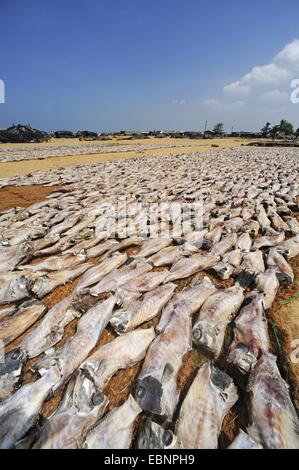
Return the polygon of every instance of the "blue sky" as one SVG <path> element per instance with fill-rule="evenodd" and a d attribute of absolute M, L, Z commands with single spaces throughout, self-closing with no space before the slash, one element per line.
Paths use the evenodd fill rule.
<path fill-rule="evenodd" d="M 6 103 L 0 105 L 0 127 L 10 126 L 12 122 L 29 123 L 33 126 L 47 130 L 62 129 L 91 129 L 101 131 L 127 129 L 145 130 L 150 129 L 187 129 L 202 130 L 206 119 L 209 127 L 222 120 L 226 129 L 258 129 L 267 121 L 273 123 L 283 118 L 290 119 L 299 128 L 299 105 L 292 104 L 289 97 L 291 80 L 299 77 L 299 11 L 298 0 L 252 0 L 248 2 L 236 0 L 215 1 L 188 0 L 0 0 L 0 79 L 4 80 L 6 88 Z"/>

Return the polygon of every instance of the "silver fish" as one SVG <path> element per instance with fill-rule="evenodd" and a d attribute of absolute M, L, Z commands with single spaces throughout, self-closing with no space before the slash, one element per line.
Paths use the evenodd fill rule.
<path fill-rule="evenodd" d="M 263 247 L 273 247 L 277 245 L 279 245 L 284 241 L 285 237 L 284 231 L 283 233 L 282 231 L 279 235 L 273 236 L 263 236 L 259 238 L 258 238 L 254 241 L 253 248 L 255 250 L 257 250 Z"/>
<path fill-rule="evenodd" d="M 17 443 L 35 423 L 40 412 L 41 406 L 53 388 L 60 378 L 59 368 L 52 367 L 47 374 L 35 382 L 23 386 L 0 406 L 0 420 L 1 424 L 0 431 L 0 448 L 13 448 Z"/>
<path fill-rule="evenodd" d="M 296 236 L 290 239 L 289 239 L 282 244 L 277 247 L 277 251 L 287 258 L 285 259 L 290 259 L 294 258 L 299 255 L 299 235 L 296 235 Z"/>
<path fill-rule="evenodd" d="M 239 236 L 239 237 L 236 244 L 236 250 L 240 250 L 244 252 L 249 252 L 251 248 L 252 244 L 252 240 L 250 236 L 247 232 L 246 232 Z"/>
<path fill-rule="evenodd" d="M 131 444 L 133 428 L 136 417 L 140 414 L 142 410 L 132 396 L 130 395 L 126 402 L 119 407 L 113 409 L 109 414 L 105 416 L 95 428 L 88 433 L 84 443 L 83 448 L 88 449 L 128 449 Z"/>
<path fill-rule="evenodd" d="M 62 402 L 57 410 L 47 420 L 42 428 L 38 439 L 32 448 L 37 449 L 69 449 L 82 448 L 87 433 L 103 415 L 108 404 L 108 400 L 102 392 L 97 389 L 91 380 L 80 371 L 76 375 L 71 378 Z"/>
<path fill-rule="evenodd" d="M 255 281 L 256 287 L 259 292 L 263 293 L 264 297 L 263 298 L 263 305 L 266 310 L 270 309 L 274 301 L 279 288 L 279 282 L 276 273 L 276 269 L 270 266 L 265 272 L 266 273 L 261 273 L 256 276 Z"/>
<path fill-rule="evenodd" d="M 235 450 L 240 449 L 262 449 L 263 447 L 259 444 L 251 437 L 246 433 L 243 431 L 241 429 L 238 435 L 230 445 L 228 448 L 229 449 Z"/>
<path fill-rule="evenodd" d="M 173 306 L 174 312 L 163 333 L 158 336 L 150 346 L 145 358 L 141 371 L 138 377 L 134 396 L 143 410 L 152 414 L 171 420 L 178 401 L 177 384 L 177 375 L 181 366 L 184 355 L 192 349 L 191 332 L 191 319 L 190 304 L 183 300 Z"/>
<path fill-rule="evenodd" d="M 70 269 L 85 261 L 86 259 L 86 255 L 84 251 L 75 256 L 70 254 L 69 255 L 65 255 L 53 257 L 49 257 L 41 262 L 35 264 L 19 266 L 18 269 L 21 270 L 44 271 L 61 271 L 66 269 Z"/>
<path fill-rule="evenodd" d="M 147 420 L 142 424 L 139 434 L 138 439 L 138 449 L 171 449 L 176 448 L 176 443 L 177 439 L 171 429 L 166 429 L 160 425 L 149 419 L 145 419 Z"/>
<path fill-rule="evenodd" d="M 162 333 L 165 329 L 170 320 L 174 314 L 178 306 L 182 304 L 182 302 L 188 304 L 188 311 L 191 317 L 198 311 L 203 304 L 206 299 L 211 295 L 216 292 L 216 288 L 210 279 L 206 276 L 202 281 L 184 289 L 180 292 L 176 293 L 164 308 L 163 308 L 161 317 L 159 322 L 155 329 L 158 334 Z"/>
<path fill-rule="evenodd" d="M 110 256 L 101 261 L 99 265 L 92 267 L 84 274 L 76 287 L 75 292 L 78 293 L 84 289 L 92 285 L 97 283 L 101 280 L 114 269 L 117 268 L 126 262 L 127 258 L 127 255 L 116 252 Z"/>
<path fill-rule="evenodd" d="M 275 249 L 270 249 L 267 259 L 267 265 L 274 268 L 278 279 L 280 284 L 284 286 L 287 286 L 293 283 L 295 278 L 294 273 L 290 265 L 285 259 L 282 254 L 281 254 Z"/>
<path fill-rule="evenodd" d="M 87 249 L 86 253 L 88 259 L 100 256 L 105 253 L 109 250 L 113 248 L 116 248 L 119 244 L 120 243 L 116 240 L 108 240 L 104 242 L 99 244 L 91 248 Z"/>
<path fill-rule="evenodd" d="M 70 308 L 73 296 L 71 295 L 65 298 L 55 305 L 48 311 L 46 316 L 42 320 L 23 340 L 21 344 L 21 348 L 26 351 L 29 358 L 35 357 L 46 351 L 57 343 L 62 339 L 64 332 L 64 327 L 77 316 L 77 312 Z"/>
<path fill-rule="evenodd" d="M 92 377 L 93 381 L 99 388 L 103 390 L 113 375 L 119 370 L 131 367 L 144 359 L 147 349 L 155 337 L 154 328 L 143 329 L 141 328 L 125 334 L 102 346 L 90 356 L 81 364 L 80 369 L 84 371 L 89 377 Z"/>
<path fill-rule="evenodd" d="M 68 269 L 60 271 L 52 272 L 47 273 L 42 275 L 34 281 L 31 291 L 39 298 L 43 297 L 49 293 L 57 287 L 65 284 L 73 280 L 85 272 L 89 268 L 92 266 L 88 263 L 85 263 L 73 269 Z"/>
<path fill-rule="evenodd" d="M 137 260 L 118 269 L 115 269 L 107 275 L 97 284 L 89 290 L 90 294 L 96 296 L 104 292 L 108 292 L 114 290 L 135 278 L 148 272 L 152 269 L 152 265 L 142 260 Z"/>
<path fill-rule="evenodd" d="M 216 449 L 218 446 L 218 438 L 221 431 L 222 423 L 224 418 L 228 412 L 236 402 L 238 398 L 237 390 L 231 378 L 224 372 L 218 369 L 209 363 L 205 363 L 200 369 L 190 387 L 181 407 L 176 427 L 176 434 L 178 441 L 182 443 L 182 447 L 186 449 Z"/>
<path fill-rule="evenodd" d="M 132 303 L 126 308 L 121 309 L 114 314 L 110 322 L 118 334 L 121 334 L 131 330 L 155 317 L 160 312 L 163 307 L 171 298 L 176 287 L 175 284 L 170 283 L 159 287 L 152 291 L 144 294 L 143 298 Z"/>
<path fill-rule="evenodd" d="M 61 379 L 59 385 L 65 382 L 87 357 L 96 344 L 111 318 L 112 313 L 115 303 L 115 298 L 111 296 L 106 300 L 99 302 L 92 308 L 78 321 L 76 334 L 73 336 L 66 342 L 61 350 L 55 352 L 52 356 L 44 361 L 39 362 L 37 366 L 41 374 L 54 364 L 58 364 L 61 372 Z"/>
<path fill-rule="evenodd" d="M 170 245 L 172 241 L 170 238 L 153 238 L 155 239 L 150 239 L 145 241 L 142 246 L 140 252 L 134 257 L 139 258 L 144 258 L 154 254 L 158 252 L 164 248 Z"/>
<path fill-rule="evenodd" d="M 244 307 L 243 307 L 235 321 L 234 335 L 234 339 L 230 347 L 227 362 L 234 364 L 243 373 L 249 372 L 255 365 L 259 357 L 261 352 L 270 350 L 270 342 L 268 332 L 267 321 L 265 315 L 263 301 L 263 294 L 255 294 L 250 303 Z"/>
<path fill-rule="evenodd" d="M 3 363 L 0 361 L 0 402 L 1 402 L 7 399 L 20 387 L 22 379 L 24 368 L 25 356 L 23 351 L 19 347 L 5 354 Z"/>
<path fill-rule="evenodd" d="M 19 306 L 17 310 L 14 314 L 3 319 L 0 323 L 0 340 L 6 345 L 10 343 L 15 339 L 22 334 L 39 319 L 45 314 L 48 308 L 47 305 L 40 301 L 36 300 L 30 300 L 23 303 Z"/>
<path fill-rule="evenodd" d="M 0 262 L 0 272 L 4 272 L 11 271 L 22 261 L 23 262 L 26 260 L 30 259 L 33 255 L 33 247 L 32 243 L 26 242 L 28 243 L 23 243 L 19 246 L 15 253 L 15 254 L 12 258 L 4 259 Z"/>
<path fill-rule="evenodd" d="M 192 334 L 194 343 L 196 346 L 204 349 L 215 358 L 219 356 L 222 348 L 227 325 L 229 324 L 238 312 L 244 300 L 244 289 L 247 285 L 249 277 L 245 276 L 242 278 L 232 287 L 224 290 L 219 290 L 207 298 L 200 310 L 198 318 L 194 325 Z"/>
<path fill-rule="evenodd" d="M 252 423 L 248 430 L 249 435 L 258 443 L 269 449 L 299 449 L 299 420 L 289 394 L 288 386 L 281 376 L 276 363 L 276 357 L 269 353 L 264 353 L 260 358 L 254 369 L 252 370 L 249 381 L 248 388 L 251 394 L 250 408 L 251 422 Z"/>
<path fill-rule="evenodd" d="M 169 282 L 180 279 L 186 278 L 202 270 L 209 268 L 213 266 L 220 260 L 220 256 L 205 255 L 195 254 L 189 258 L 185 258 L 178 261 L 171 267 L 170 272 L 168 276 L 164 282 Z"/>
<path fill-rule="evenodd" d="M 166 278 L 169 274 L 169 271 L 161 271 L 159 272 L 148 272 L 128 281 L 122 285 L 122 289 L 130 291 L 143 293 L 146 292 L 151 291 L 158 287 L 162 283 L 163 283 Z"/>
<path fill-rule="evenodd" d="M 231 233 L 233 234 L 228 235 L 221 240 L 221 241 L 214 245 L 210 253 L 213 256 L 222 256 L 227 252 L 234 248 L 237 242 L 238 238 L 236 233 Z"/>

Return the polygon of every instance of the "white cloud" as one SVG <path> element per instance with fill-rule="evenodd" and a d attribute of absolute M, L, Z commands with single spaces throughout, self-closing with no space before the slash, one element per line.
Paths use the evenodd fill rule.
<path fill-rule="evenodd" d="M 288 93 L 280 91 L 281 90 L 276 89 L 275 90 L 263 93 L 261 96 L 261 100 L 266 101 L 272 101 L 276 102 L 283 101 L 289 98 L 289 97 Z"/>
<path fill-rule="evenodd" d="M 182 105 L 185 104 L 185 100 L 183 99 L 174 99 L 173 101 L 172 99 L 172 104 Z"/>
<path fill-rule="evenodd" d="M 289 43 L 274 57 L 274 61 L 277 62 L 283 62 L 289 65 L 294 65 L 298 67 L 299 65 L 299 39 L 295 39 L 290 43 Z"/>
<path fill-rule="evenodd" d="M 248 86 L 244 85 L 242 85 L 240 81 L 237 81 L 225 86 L 223 90 L 224 90 L 225 93 L 235 95 L 244 96 L 248 96 L 249 92 L 250 94 L 250 89 Z"/>
<path fill-rule="evenodd" d="M 231 103 L 225 103 L 215 99 L 208 99 L 203 101 L 203 104 L 208 108 L 212 110 L 221 111 L 236 111 L 245 106 L 245 102 L 239 100 Z"/>
<path fill-rule="evenodd" d="M 281 67 L 280 67 L 273 63 L 271 63 L 266 65 L 253 67 L 253 69 L 241 79 L 241 83 L 247 83 L 249 87 L 255 84 L 265 84 L 278 83 L 286 80 L 290 78 L 291 76 L 289 71 Z"/>
<path fill-rule="evenodd" d="M 299 39 L 294 39 L 291 43 L 287 44 L 279 53 L 275 55 L 272 62 L 261 66 L 254 66 L 248 73 L 244 75 L 238 80 L 225 86 L 223 89 L 224 92 L 241 96 L 247 96 L 251 92 L 253 88 L 258 86 L 273 85 L 286 82 L 294 76 L 294 70 L 296 67 L 299 71 Z"/>

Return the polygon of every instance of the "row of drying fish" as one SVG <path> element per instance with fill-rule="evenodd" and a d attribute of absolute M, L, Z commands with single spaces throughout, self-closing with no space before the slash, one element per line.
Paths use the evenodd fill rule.
<path fill-rule="evenodd" d="M 77 169 L 63 170 L 62 182 L 67 184 L 72 173 L 73 181 L 67 190 L 55 191 L 44 200 L 24 210 L 15 208 L 0 214 L 1 237 L 0 242 L 0 338 L 7 346 L 22 335 L 18 348 L 6 353 L 4 365 L 0 365 L 0 447 L 69 447 L 102 448 L 128 447 L 133 444 L 143 448 L 217 448 L 223 420 L 238 399 L 238 389 L 228 374 L 211 363 L 206 363 L 200 368 L 184 399 L 177 392 L 177 380 L 185 355 L 193 347 L 203 352 L 214 362 L 223 353 L 228 370 L 236 370 L 248 380 L 250 422 L 232 444 L 230 448 L 298 448 L 299 421 L 286 384 L 282 379 L 271 351 L 266 317 L 280 285 L 288 285 L 295 280 L 289 260 L 299 255 L 299 225 L 293 212 L 298 212 L 298 155 L 283 151 L 283 165 L 281 155 L 243 150 L 212 154 L 212 164 L 201 157 L 166 157 L 161 160 L 161 169 L 154 166 L 154 158 L 142 159 L 143 172 L 136 171 L 141 159 L 79 168 L 84 183 L 77 181 Z M 201 226 L 197 226 L 198 213 L 192 213 L 189 229 L 183 235 L 148 239 L 144 230 L 144 202 L 202 201 Z M 108 400 L 104 392 L 109 380 L 119 369 L 126 369 L 142 361 L 142 367 L 127 402 L 107 414 Z M 36 423 L 43 403 L 52 392 L 67 385 L 63 400 L 54 414 L 42 423 Z M 57 287 L 77 278 L 78 282 L 72 292 L 49 310 L 42 298 Z M 176 225 L 170 205 L 156 205 L 154 219 L 146 219 L 146 228 L 155 223 Z M 34 359 L 31 368 L 42 377 L 36 381 L 22 386 L 24 367 L 28 359 Z M 94 350 L 108 324 L 117 336 L 109 343 Z M 116 240 L 111 230 L 111 203 L 117 203 L 119 215 Z M 60 346 L 66 325 L 78 317 L 76 333 Z M 234 324 L 234 337 L 227 352 L 223 348 L 228 325 Z M 216 279 L 237 279 L 232 287 L 222 288 Z M 192 277 L 191 283 L 182 290 L 175 282 Z M 143 412 L 152 417 L 139 426 L 137 417 Z M 160 318 L 156 327 L 144 327 L 159 314 Z M 49 172 L 47 184 L 56 183 L 57 174 Z M 124 206 L 119 200 L 119 192 L 126 196 Z M 22 182 L 32 184 L 31 175 Z M 142 202 L 133 210 L 127 210 L 137 202 Z"/>
<path fill-rule="evenodd" d="M 39 159 L 45 159 L 51 157 L 57 157 L 85 155 L 107 153 L 132 152 L 141 152 L 145 150 L 154 150 L 164 148 L 169 148 L 190 147 L 195 146 L 195 144 L 189 143 L 185 144 L 172 142 L 174 143 L 134 144 L 128 145 L 120 144 L 122 145 L 102 144 L 88 144 L 66 145 L 44 146 L 40 147 L 34 146 L 19 148 L 5 148 L 0 147 L 0 163 L 24 160 Z"/>

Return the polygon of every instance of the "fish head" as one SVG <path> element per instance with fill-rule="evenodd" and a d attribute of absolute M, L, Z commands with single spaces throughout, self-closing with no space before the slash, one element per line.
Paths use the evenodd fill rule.
<path fill-rule="evenodd" d="M 162 384 L 159 380 L 154 377 L 150 376 L 145 377 L 137 380 L 134 396 L 135 399 L 143 410 L 148 412 L 154 415 L 160 416 L 162 412 L 161 405 L 162 394 L 163 394 Z"/>
<path fill-rule="evenodd" d="M 223 329 L 218 327 L 217 325 L 214 325 L 205 321 L 197 323 L 192 332 L 192 336 L 193 342 L 196 347 L 204 349 L 207 352 L 213 357 L 217 355 L 219 351 L 219 344 L 221 348 L 223 337 Z"/>
<path fill-rule="evenodd" d="M 98 388 L 95 384 L 92 377 L 88 373 L 88 368 L 83 370 L 79 370 L 74 379 L 73 390 L 71 398 L 72 406 L 76 409 L 78 413 L 89 414 L 93 414 L 98 415 L 99 413 L 103 414 L 108 404 L 108 400 L 103 391 Z"/>
<path fill-rule="evenodd" d="M 34 249 L 33 244 L 29 242 L 27 242 L 22 244 L 19 250 L 19 254 L 21 258 L 27 257 L 25 258 L 27 258 L 33 255 Z"/>
<path fill-rule="evenodd" d="M 278 272 L 277 271 L 276 276 L 278 280 L 280 285 L 286 287 L 287 287 L 293 283 L 293 278 L 288 274 L 284 272 Z"/>
<path fill-rule="evenodd" d="M 33 292 L 39 297 L 41 297 L 45 291 L 47 291 L 49 280 L 48 276 L 45 274 L 35 280 L 32 287 L 31 288 L 32 292 Z"/>
<path fill-rule="evenodd" d="M 221 403 L 225 404 L 230 403 L 231 406 L 238 400 L 238 395 L 236 387 L 232 379 L 228 374 L 214 366 L 215 365 L 209 364 L 209 374 L 210 384 L 216 393 Z"/>
<path fill-rule="evenodd" d="M 0 377 L 7 374 L 12 374 L 17 377 L 21 375 L 26 358 L 26 355 L 24 351 L 20 348 L 16 348 L 12 350 L 5 354 L 3 363 L 0 362 Z"/>
<path fill-rule="evenodd" d="M 170 449 L 175 447 L 176 441 L 176 437 L 171 429 L 166 429 L 149 419 L 147 419 L 142 425 L 138 439 L 138 449 Z"/>

